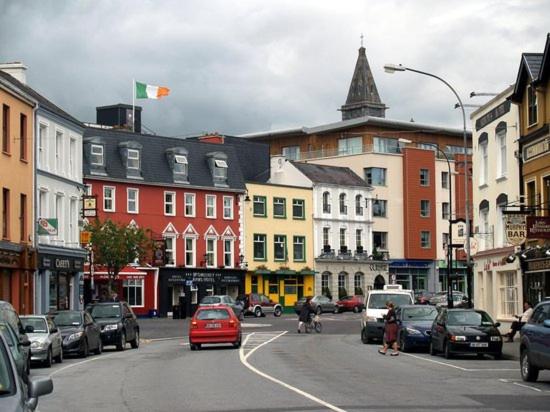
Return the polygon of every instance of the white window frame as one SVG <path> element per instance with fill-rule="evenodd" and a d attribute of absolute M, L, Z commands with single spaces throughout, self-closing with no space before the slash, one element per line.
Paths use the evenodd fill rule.
<path fill-rule="evenodd" d="M 173 263 L 169 263 L 167 258 L 167 261 L 166 266 L 173 267 L 177 266 L 176 265 L 176 252 L 177 254 L 176 239 L 177 239 L 176 235 L 164 235 L 164 238 L 166 242 L 169 238 L 172 244 L 170 250 L 167 246 L 166 248 L 166 252 L 167 252 L 169 249 L 172 256 L 172 259 Z M 168 256 L 166 253 L 166 258 Z"/>
<path fill-rule="evenodd" d="M 57 173 L 59 173 L 63 172 L 63 161 L 62 163 L 63 155 L 64 134 L 65 133 L 61 130 L 56 129 L 55 138 L 55 153 L 56 169 Z"/>
<path fill-rule="evenodd" d="M 431 232 L 429 231 L 421 231 L 420 236 L 420 247 L 423 249 L 430 249 L 431 247 Z M 424 233 L 426 233 L 428 237 L 427 238 L 427 244 L 425 245 L 423 245 L 423 241 L 422 237 Z"/>
<path fill-rule="evenodd" d="M 139 189 L 135 188 L 127 188 L 127 213 L 134 214 L 138 214 L 139 212 Z M 135 204 L 135 209 L 131 210 L 130 206 L 131 202 L 130 195 L 131 192 L 136 194 L 135 198 L 133 201 Z"/>
<path fill-rule="evenodd" d="M 499 276 L 499 301 L 500 299 L 499 317 L 504 318 L 513 319 L 514 315 L 518 313 L 518 306 L 519 301 L 517 276 L 515 271 L 507 271 L 503 272 L 497 272 Z"/>
<path fill-rule="evenodd" d="M 112 186 L 105 186 L 104 184 L 103 189 L 103 211 L 108 212 L 115 212 L 116 210 L 116 187 Z M 111 208 L 106 208 L 106 203 L 107 199 L 111 201 Z M 111 196 L 109 197 L 106 196 L 106 191 L 107 189 L 111 189 Z"/>
<path fill-rule="evenodd" d="M 234 200 L 232 196 L 223 196 L 223 219 L 228 220 L 233 220 L 234 216 L 233 215 L 233 200 Z M 229 205 L 226 204 L 226 201 L 229 201 Z M 229 211 L 229 213 L 225 212 Z"/>
<path fill-rule="evenodd" d="M 47 216 L 48 191 L 49 190 L 42 189 L 42 188 L 38 190 L 38 208 L 37 212 L 39 218 L 46 218 Z"/>
<path fill-rule="evenodd" d="M 323 241 L 323 246 L 330 245 L 330 228 L 328 227 L 323 227 L 323 233 L 322 231 Z"/>
<path fill-rule="evenodd" d="M 163 211 L 165 216 L 175 216 L 176 214 L 176 192 L 168 191 L 164 191 L 163 199 L 164 201 L 164 206 Z M 172 206 L 172 212 L 167 212 L 167 208 L 168 204 Z M 172 198 L 171 201 L 167 201 L 167 195 L 171 195 Z"/>
<path fill-rule="evenodd" d="M 77 170 L 76 165 L 77 165 L 76 148 L 76 140 L 74 137 L 70 136 L 69 143 L 69 175 L 74 177 L 77 175 L 76 170 Z"/>
<path fill-rule="evenodd" d="M 216 206 L 217 196 L 208 194 L 206 195 L 205 196 L 205 214 L 206 218 L 213 219 L 217 218 L 216 217 Z M 213 200 L 213 204 L 209 206 L 209 200 Z M 212 208 L 212 214 L 209 214 L 209 208 Z"/>
<path fill-rule="evenodd" d="M 507 156 L 506 133 L 506 129 L 505 129 L 498 132 L 496 136 L 498 148 L 497 147 L 498 155 L 498 178 L 507 177 Z"/>
<path fill-rule="evenodd" d="M 196 267 L 196 237 L 190 236 L 186 236 L 188 237 L 184 237 L 184 263 L 185 267 Z M 187 259 L 189 251 L 187 247 L 188 243 L 188 241 L 191 241 L 191 245 L 192 249 L 191 248 L 192 263 L 190 266 L 188 263 L 188 259 Z"/>
<path fill-rule="evenodd" d="M 362 246 L 362 239 L 363 229 L 356 229 L 356 248 Z"/>
<path fill-rule="evenodd" d="M 57 239 L 61 240 L 65 240 L 64 233 L 64 225 L 65 219 L 63 218 L 64 214 L 64 199 L 65 195 L 58 191 L 55 195 L 55 217 L 58 221 L 58 232 Z"/>
<path fill-rule="evenodd" d="M 135 170 L 139 170 L 140 168 L 140 150 L 136 149 L 127 149 L 127 168 L 130 169 Z M 137 165 L 133 166 L 133 162 L 137 162 Z M 132 167 L 131 165 L 132 162 Z"/>
<path fill-rule="evenodd" d="M 228 166 L 226 161 L 222 159 L 215 159 L 214 162 L 214 177 L 218 179 L 227 179 L 227 174 Z"/>
<path fill-rule="evenodd" d="M 205 253 L 207 257 L 206 258 L 205 264 L 207 268 L 213 268 L 217 267 L 217 238 L 215 237 L 207 237 L 205 240 Z M 212 263 L 209 264 L 210 260 L 209 255 L 212 255 Z M 209 248 L 209 244 L 213 246 L 211 251 Z"/>
<path fill-rule="evenodd" d="M 141 305 L 132 305 L 130 302 L 130 296 L 128 292 L 126 294 L 128 306 L 137 308 L 141 308 L 145 307 L 145 295 L 144 297 L 145 283 L 143 278 L 141 279 L 131 279 L 123 280 L 123 289 L 141 289 Z M 136 294 L 134 291 L 134 297 Z"/>
<path fill-rule="evenodd" d="M 38 144 L 37 142 L 38 148 L 38 166 L 43 169 L 47 169 L 47 152 L 46 148 L 48 131 L 49 131 L 49 125 L 45 123 L 39 122 Z"/>
<path fill-rule="evenodd" d="M 91 165 L 100 166 L 104 166 L 104 149 L 103 145 L 97 144 L 91 144 L 90 151 L 90 163 Z M 101 161 L 102 162 L 94 162 L 94 156 L 100 157 Z M 94 153 L 94 149 L 100 149 L 100 153 Z"/>
<path fill-rule="evenodd" d="M 282 147 L 282 156 L 286 157 L 289 160 L 299 160 L 300 158 L 300 146 L 286 146 Z"/>
<path fill-rule="evenodd" d="M 184 216 L 189 217 L 195 217 L 195 201 L 196 197 L 195 193 L 184 193 Z M 187 207 L 190 206 L 191 208 L 191 213 L 187 213 Z M 192 202 L 188 203 L 188 201 L 190 198 Z"/>
<path fill-rule="evenodd" d="M 430 208 L 431 210 L 430 200 L 422 199 L 420 202 L 420 217 L 426 218 L 430 217 Z M 424 208 L 424 206 L 427 206 L 427 208 Z"/>
<path fill-rule="evenodd" d="M 340 228 L 339 231 L 339 243 L 340 247 L 346 246 L 347 248 L 347 229 L 345 228 Z"/>
<path fill-rule="evenodd" d="M 233 268 L 234 266 L 234 241 L 233 239 L 225 238 L 227 239 L 223 239 L 224 257 L 224 267 L 227 268 Z M 227 249 L 226 245 L 229 245 L 229 250 Z M 229 266 L 227 263 L 227 259 L 229 259 Z"/>
<path fill-rule="evenodd" d="M 78 224 L 77 203 L 78 199 L 75 197 L 71 197 L 69 203 L 69 226 L 68 241 L 71 247 L 78 246 L 77 238 L 76 233 L 76 228 Z"/>
<path fill-rule="evenodd" d="M 479 186 L 486 185 L 488 180 L 488 143 L 486 140 L 484 143 L 479 145 L 480 155 L 479 180 Z"/>
<path fill-rule="evenodd" d="M 182 165 L 181 167 L 183 170 L 181 171 L 177 170 L 177 166 L 174 168 L 175 173 L 187 176 L 188 174 L 188 161 L 186 156 L 184 155 L 177 154 L 175 155 L 174 156 L 174 163 L 177 165 Z"/>

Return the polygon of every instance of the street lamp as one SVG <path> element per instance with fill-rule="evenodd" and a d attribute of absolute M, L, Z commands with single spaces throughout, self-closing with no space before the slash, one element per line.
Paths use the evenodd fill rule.
<path fill-rule="evenodd" d="M 449 159 L 445 152 L 440 149 L 436 144 L 423 142 L 423 145 L 428 145 L 435 148 L 437 152 L 442 154 L 445 159 L 447 163 L 448 169 L 448 174 L 449 184 L 448 188 L 449 192 L 449 217 L 448 215 L 449 228 L 448 226 L 449 236 L 447 246 L 447 300 L 448 308 L 453 308 L 453 297 L 451 283 L 452 261 L 452 252 L 453 248 L 452 241 L 452 226 L 453 222 L 452 217 L 452 189 L 451 168 Z M 400 138 L 397 140 L 401 143 L 408 144 L 412 143 L 412 141 L 408 139 Z"/>
<path fill-rule="evenodd" d="M 471 307 L 472 287 L 471 271 L 472 267 L 470 245 L 470 220 L 469 191 L 468 187 L 469 183 L 469 171 L 467 154 L 468 152 L 468 148 L 466 124 L 466 116 L 463 103 L 455 89 L 446 81 L 440 77 L 430 73 L 410 68 L 402 65 L 386 64 L 384 67 L 385 72 L 389 73 L 393 73 L 397 71 L 409 71 L 437 79 L 446 85 L 453 93 L 457 99 L 461 109 L 463 121 L 463 135 L 464 157 L 464 166 L 465 180 L 464 184 L 465 192 L 464 196 L 465 202 L 465 214 L 466 236 L 465 246 L 467 258 L 466 257 L 467 272 L 468 306 Z"/>

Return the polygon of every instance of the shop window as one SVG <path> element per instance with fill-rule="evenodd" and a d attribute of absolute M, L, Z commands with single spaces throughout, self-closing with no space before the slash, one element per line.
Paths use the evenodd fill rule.
<path fill-rule="evenodd" d="M 284 287 L 285 295 L 293 295 L 297 294 L 297 279 L 288 278 L 286 279 L 285 280 Z"/>
<path fill-rule="evenodd" d="M 123 280 L 123 293 L 124 299 L 130 306 L 135 307 L 144 307 L 144 284 L 143 286 L 144 280 L 142 279 L 136 279 L 134 280 Z"/>
<path fill-rule="evenodd" d="M 275 277 L 270 277 L 269 282 L 269 289 L 268 293 L 278 295 L 279 293 L 279 286 L 278 279 Z"/>

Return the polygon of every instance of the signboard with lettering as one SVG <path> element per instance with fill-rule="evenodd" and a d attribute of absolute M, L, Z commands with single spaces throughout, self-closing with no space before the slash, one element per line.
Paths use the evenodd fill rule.
<path fill-rule="evenodd" d="M 82 197 L 83 204 L 82 213 L 83 218 L 84 217 L 96 217 L 97 215 L 97 197 L 94 195 L 86 195 Z"/>
<path fill-rule="evenodd" d="M 527 239 L 550 239 L 550 217 L 527 216 Z"/>
<path fill-rule="evenodd" d="M 526 145 L 523 150 L 523 161 L 525 162 L 542 155 L 550 151 L 550 143 L 548 139 L 544 137 L 544 139 L 529 145 Z"/>
<path fill-rule="evenodd" d="M 518 213 L 519 214 L 507 213 L 505 220 L 505 230 L 507 238 L 511 245 L 518 246 L 524 243 L 526 239 L 526 215 Z"/>
<path fill-rule="evenodd" d="M 37 234 L 43 236 L 54 236 L 58 235 L 58 218 L 38 218 L 38 225 Z"/>
<path fill-rule="evenodd" d="M 527 261 L 527 268 L 526 272 L 545 271 L 549 271 L 550 269 L 550 259 L 541 259 L 543 260 L 539 260 Z"/>
<path fill-rule="evenodd" d="M 478 131 L 489 124 L 510 111 L 511 102 L 507 100 L 487 113 L 476 120 L 476 131 Z"/>

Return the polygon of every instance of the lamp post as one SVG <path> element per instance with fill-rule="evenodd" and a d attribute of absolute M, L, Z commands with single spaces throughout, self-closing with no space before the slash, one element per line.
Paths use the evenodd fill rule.
<path fill-rule="evenodd" d="M 440 149 L 437 144 L 427 143 L 423 143 L 424 145 L 428 145 L 435 148 L 438 153 L 442 154 L 447 163 L 449 184 L 448 186 L 449 194 L 449 214 L 448 218 L 449 226 L 448 225 L 449 236 L 447 246 L 447 300 L 448 308 L 453 308 L 454 303 L 453 298 L 451 283 L 452 261 L 452 252 L 453 248 L 452 241 L 452 226 L 454 222 L 452 218 L 452 189 L 451 168 L 449 159 L 445 152 Z M 398 141 L 402 143 L 409 144 L 413 142 L 409 139 L 399 138 Z"/>
<path fill-rule="evenodd" d="M 437 79 L 446 85 L 453 93 L 457 99 L 461 109 L 463 121 L 464 170 L 465 177 L 464 182 L 465 192 L 464 196 L 465 202 L 465 214 L 466 236 L 465 248 L 466 252 L 467 279 L 468 301 L 468 306 L 471 307 L 472 285 L 471 272 L 472 268 L 470 246 L 470 217 L 469 194 L 468 188 L 469 184 L 469 171 L 467 154 L 468 152 L 467 138 L 466 121 L 466 116 L 463 103 L 455 89 L 446 81 L 440 77 L 430 73 L 410 68 L 405 66 L 392 64 L 384 64 L 384 70 L 388 73 L 394 73 L 397 71 L 409 71 Z"/>

